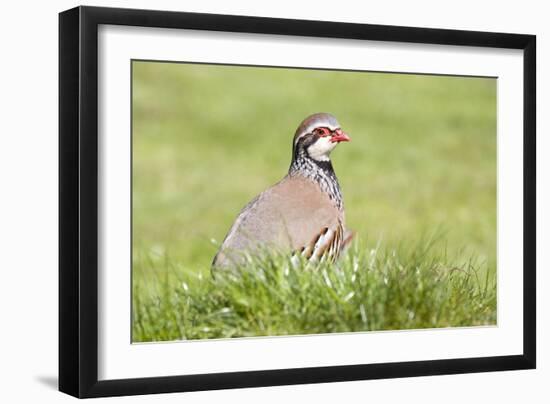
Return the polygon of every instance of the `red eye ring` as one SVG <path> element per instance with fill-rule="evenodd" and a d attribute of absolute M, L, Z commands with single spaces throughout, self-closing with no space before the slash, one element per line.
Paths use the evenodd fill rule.
<path fill-rule="evenodd" d="M 316 131 L 318 135 L 322 137 L 326 137 L 330 135 L 330 131 L 326 128 L 322 127 L 318 127 L 320 128 L 316 128 Z"/>

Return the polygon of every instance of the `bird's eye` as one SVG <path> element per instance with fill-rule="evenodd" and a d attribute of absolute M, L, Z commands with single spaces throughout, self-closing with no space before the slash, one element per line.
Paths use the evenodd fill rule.
<path fill-rule="evenodd" d="M 316 129 L 316 134 L 322 137 L 325 137 L 330 135 L 330 131 L 326 128 L 321 128 L 323 127 Z"/>

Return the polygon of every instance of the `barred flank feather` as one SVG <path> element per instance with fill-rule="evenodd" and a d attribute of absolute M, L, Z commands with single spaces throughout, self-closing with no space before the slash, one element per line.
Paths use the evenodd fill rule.
<path fill-rule="evenodd" d="M 298 254 L 310 261 L 328 261 L 333 262 L 337 260 L 344 246 L 344 229 L 342 223 L 340 222 L 336 229 L 332 230 L 326 227 L 317 235 L 312 240 L 309 244 L 301 248 L 299 252 L 294 252 L 293 256 Z"/>

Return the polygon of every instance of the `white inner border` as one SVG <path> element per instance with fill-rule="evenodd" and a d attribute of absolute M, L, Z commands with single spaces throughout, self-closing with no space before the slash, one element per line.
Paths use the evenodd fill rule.
<path fill-rule="evenodd" d="M 117 26 L 100 26 L 98 37 L 99 179 L 99 329 L 98 376 L 99 380 L 238 371 L 373 363 L 522 354 L 522 327 L 523 207 L 523 51 L 467 47 L 444 46 L 246 34 L 239 34 Z M 291 337 L 264 337 L 229 340 L 212 340 L 141 344 L 130 344 L 131 203 L 130 124 L 130 59 L 141 59 L 280 66 L 288 66 L 402 72 L 488 76 L 498 76 L 498 326 L 406 331 L 316 335 Z"/>

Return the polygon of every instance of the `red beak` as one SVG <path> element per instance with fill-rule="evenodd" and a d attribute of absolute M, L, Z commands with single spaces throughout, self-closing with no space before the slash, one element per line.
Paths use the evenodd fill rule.
<path fill-rule="evenodd" d="M 331 136 L 330 141 L 334 143 L 335 142 L 344 142 L 351 141 L 351 138 L 344 132 L 340 129 L 338 129 L 334 131 L 335 134 Z"/>

